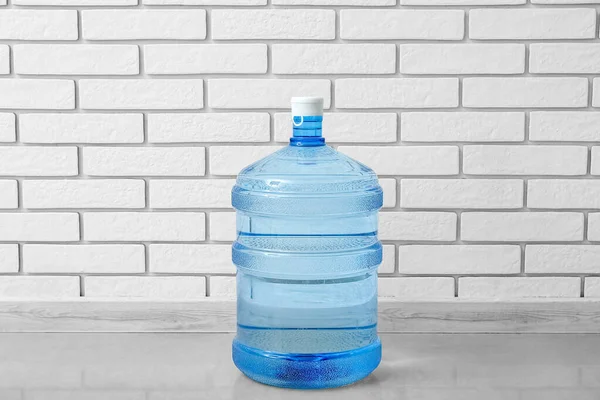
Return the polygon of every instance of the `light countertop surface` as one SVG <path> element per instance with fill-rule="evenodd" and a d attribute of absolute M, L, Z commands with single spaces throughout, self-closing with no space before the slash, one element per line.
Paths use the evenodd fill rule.
<path fill-rule="evenodd" d="M 231 362 L 230 353 L 231 334 L 0 334 L 0 400 L 151 400 L 248 399 L 325 399 L 486 400 L 600 400 L 600 335 L 552 335 L 382 334 L 383 360 L 379 368 L 364 381 L 344 388 L 322 391 L 301 391 L 278 389 L 255 383 L 241 374 Z"/>

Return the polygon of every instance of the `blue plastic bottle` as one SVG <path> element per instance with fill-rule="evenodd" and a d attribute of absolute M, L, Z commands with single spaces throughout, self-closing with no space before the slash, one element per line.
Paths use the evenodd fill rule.
<path fill-rule="evenodd" d="M 369 168 L 326 145 L 321 133 L 323 100 L 319 98 L 292 98 L 293 135 L 288 146 L 242 170 L 232 191 L 232 203 L 237 212 L 237 239 L 233 245 L 232 259 L 237 268 L 237 335 L 233 342 L 233 360 L 237 367 L 251 379 L 274 386 L 304 389 L 330 388 L 349 384 L 368 376 L 378 365 L 381 358 L 381 344 L 377 334 L 377 270 L 382 258 L 382 247 L 377 237 L 378 210 L 382 205 L 382 191 L 375 173 Z"/>

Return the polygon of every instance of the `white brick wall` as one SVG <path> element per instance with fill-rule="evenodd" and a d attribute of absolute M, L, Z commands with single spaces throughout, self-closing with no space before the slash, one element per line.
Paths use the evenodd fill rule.
<path fill-rule="evenodd" d="M 201 176 L 205 174 L 205 149 L 201 147 L 88 147 L 83 150 L 83 173 L 93 176 L 127 176 L 138 175 L 161 176 Z"/>
<path fill-rule="evenodd" d="M 50 45 L 36 45 L 27 44 L 13 46 L 15 73 L 25 75 L 139 75 L 139 56 L 138 47 L 133 45 Z"/>
<path fill-rule="evenodd" d="M 474 39 L 517 39 L 538 40 L 561 39 L 587 39 L 594 38 L 596 31 L 596 11 L 592 8 L 575 8 L 571 9 L 563 8 L 555 9 L 549 8 L 539 9 L 525 8 L 493 9 L 475 9 L 470 11 L 469 27 L 470 37 Z"/>
<path fill-rule="evenodd" d="M 157 299 L 193 299 L 204 298 L 206 295 L 205 278 L 184 276 L 179 277 L 169 276 L 158 277 L 156 276 L 122 276 L 118 277 L 98 276 L 87 276 L 84 281 L 85 296 L 92 298 L 98 297 L 103 298 L 109 297 L 114 298 L 134 298 Z"/>
<path fill-rule="evenodd" d="M 231 246 L 227 244 L 213 244 L 209 245 L 199 244 L 154 244 L 149 246 L 150 272 L 162 273 L 235 273 L 235 268 L 231 262 Z"/>
<path fill-rule="evenodd" d="M 0 208 L 12 209 L 16 209 L 18 206 L 18 182 L 15 180 L 0 180 Z"/>
<path fill-rule="evenodd" d="M 520 74 L 524 72 L 525 66 L 525 45 L 519 44 L 406 44 L 400 46 L 400 72 L 404 74 Z"/>
<path fill-rule="evenodd" d="M 520 272 L 521 258 L 521 248 L 516 245 L 407 245 L 399 247 L 399 272 L 406 274 L 512 274 Z"/>
<path fill-rule="evenodd" d="M 81 104 L 81 108 L 90 110 L 99 109 L 195 109 L 203 108 L 203 81 L 199 79 L 145 80 L 136 79 L 126 80 L 93 79 L 79 81 Z"/>
<path fill-rule="evenodd" d="M 200 40 L 206 38 L 206 11 L 201 9 L 187 10 L 126 10 L 85 10 L 81 12 L 83 38 L 89 40 L 114 40 L 165 39 L 184 39 L 188 40 L 195 39 Z"/>
<path fill-rule="evenodd" d="M 90 212 L 83 214 L 83 238 L 90 241 L 201 241 L 205 239 L 205 213 L 179 212 L 170 213 L 160 212 Z"/>
<path fill-rule="evenodd" d="M 155 75 L 176 74 L 221 73 L 264 74 L 267 70 L 267 46 L 263 44 L 228 44 L 222 45 L 170 44 L 160 44 L 156 45 L 146 45 L 144 48 L 146 73 Z"/>
<path fill-rule="evenodd" d="M 32 109 L 65 110 L 71 110 L 75 108 L 75 86 L 73 81 L 67 80 L 45 79 L 2 79 L 0 82 L 0 109 Z"/>
<path fill-rule="evenodd" d="M 25 143 L 142 143 L 144 137 L 143 114 L 53 114 L 37 113 L 35 114 L 20 114 L 19 121 L 20 141 Z"/>
<path fill-rule="evenodd" d="M 268 142 L 270 135 L 270 118 L 268 113 L 187 113 L 179 114 L 149 114 L 147 118 L 148 130 L 148 142 L 163 143 L 204 142 Z"/>
<path fill-rule="evenodd" d="M 460 10 L 368 10 L 349 9 L 340 11 L 340 38 L 350 40 L 396 39 L 439 40 L 461 40 L 464 36 L 464 11 Z"/>
<path fill-rule="evenodd" d="M 142 297 L 152 299 L 231 298 L 235 292 L 235 269 L 230 260 L 230 246 L 235 237 L 235 216 L 230 206 L 230 190 L 239 169 L 285 145 L 290 135 L 289 97 L 306 95 L 325 97 L 325 137 L 335 148 L 376 169 L 385 192 L 379 232 L 384 245 L 384 261 L 380 269 L 380 297 L 449 300 L 454 297 L 489 299 L 533 297 L 600 297 L 600 42 L 597 18 L 599 0 L 13 0 L 0 3 L 0 298 Z"/>
<path fill-rule="evenodd" d="M 268 9 L 257 10 L 247 9 L 234 10 L 230 9 L 215 9 L 211 15 L 212 20 L 211 31 L 214 40 L 231 40 L 264 39 L 329 40 L 335 38 L 335 22 L 336 16 L 334 10 L 318 9 L 280 9 L 276 10 Z"/>
<path fill-rule="evenodd" d="M 16 128 L 15 115 L 11 113 L 0 113 L 0 142 L 14 142 L 16 137 Z"/>
<path fill-rule="evenodd" d="M 86 245 L 71 244 L 67 245 L 25 244 L 23 248 L 23 272 L 40 274 L 47 273 L 143 273 L 145 269 L 144 256 L 144 246 L 139 244 L 108 244 Z"/>
<path fill-rule="evenodd" d="M 458 107 L 459 80 L 454 78 L 349 78 L 351 79 L 337 79 L 335 93 L 338 107 L 351 109 L 362 108 L 431 108 Z"/>
<path fill-rule="evenodd" d="M 401 140 L 408 142 L 498 142 L 523 141 L 525 136 L 525 114 L 520 112 L 407 112 L 402 114 L 401 123 Z"/>
<path fill-rule="evenodd" d="M 392 44 L 273 44 L 272 52 L 273 73 L 278 74 L 391 74 L 395 72 L 396 66 L 396 46 Z"/>
<path fill-rule="evenodd" d="M 68 179 L 70 180 L 26 180 L 22 182 L 23 207 L 30 209 L 65 208 L 143 208 L 145 204 L 145 184 L 143 180 L 104 180 L 100 179 L 86 180 Z"/>
<path fill-rule="evenodd" d="M 17 273 L 19 268 L 19 254 L 18 245 L 14 244 L 0 244 L 0 273 Z"/>
<path fill-rule="evenodd" d="M 10 51 L 9 46 L 5 45 L 0 45 L 0 74 L 4 75 L 5 74 L 9 74 L 10 72 Z"/>
<path fill-rule="evenodd" d="M 73 10 L 43 10 L 21 9 L 3 9 L 0 15 L 0 40 L 38 40 L 42 41 L 55 40 L 68 40 L 70 41 L 78 39 L 78 30 L 77 11 Z"/>

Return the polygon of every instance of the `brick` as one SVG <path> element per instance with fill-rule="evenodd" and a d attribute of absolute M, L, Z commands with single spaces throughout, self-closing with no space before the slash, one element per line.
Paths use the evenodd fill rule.
<path fill-rule="evenodd" d="M 83 214 L 84 239 L 91 241 L 203 241 L 205 237 L 205 213 L 180 212 L 88 212 Z"/>
<path fill-rule="evenodd" d="M 325 139 L 329 142 L 351 143 L 396 142 L 397 138 L 397 113 L 350 113 L 336 112 L 334 113 L 325 113 L 323 121 L 323 132 Z M 288 142 L 293 133 L 292 131 L 293 127 L 290 113 L 276 113 L 274 119 L 275 140 L 278 142 Z"/>
<path fill-rule="evenodd" d="M 422 299 L 448 299 L 454 297 L 454 279 L 451 277 L 384 277 L 378 279 L 378 297 L 383 298 Z"/>
<path fill-rule="evenodd" d="M 16 180 L 0 180 L 0 209 L 14 209 L 18 207 L 18 188 Z"/>
<path fill-rule="evenodd" d="M 490 208 L 507 209 L 523 207 L 523 184 L 522 180 L 508 179 L 403 179 L 401 183 L 400 197 L 402 208 L 450 208 L 483 209 Z"/>
<path fill-rule="evenodd" d="M 574 212 L 467 212 L 462 214 L 461 238 L 466 241 L 529 241 L 533 242 L 548 241 L 583 241 L 583 214 Z"/>
<path fill-rule="evenodd" d="M 351 9 L 340 11 L 340 38 L 350 40 L 364 40 L 379 39 L 388 40 L 392 39 L 399 40 L 407 39 L 426 40 L 461 40 L 464 36 L 464 11 L 460 10 L 402 10 Z"/>
<path fill-rule="evenodd" d="M 596 44 L 580 43 L 536 43 L 530 45 L 530 55 L 529 70 L 533 73 L 596 73 L 600 72 L 600 45 Z"/>
<path fill-rule="evenodd" d="M 5 74 L 9 74 L 10 72 L 10 50 L 8 45 L 0 45 L 0 75 Z"/>
<path fill-rule="evenodd" d="M 0 142 L 15 142 L 16 138 L 16 129 L 15 114 L 9 113 L 0 113 Z"/>
<path fill-rule="evenodd" d="M 149 246 L 150 254 L 150 272 L 157 273 L 189 273 L 193 274 L 202 273 L 235 273 L 236 271 L 231 259 L 231 247 L 229 244 L 211 245 L 187 244 L 154 244 Z"/>
<path fill-rule="evenodd" d="M 584 293 L 586 298 L 588 297 L 592 298 L 597 297 L 595 298 L 600 297 L 600 277 L 586 277 L 585 280 L 585 284 Z M 597 378 L 594 378 L 594 381 L 597 381 Z"/>
<path fill-rule="evenodd" d="M 379 175 L 454 175 L 458 174 L 458 157 L 459 159 L 458 147 L 452 146 L 388 146 L 384 147 L 370 146 L 339 146 L 338 150 L 374 169 Z"/>
<path fill-rule="evenodd" d="M 143 390 L 138 388 L 135 389 L 131 388 L 107 389 L 99 388 L 91 384 L 90 387 L 65 389 L 58 389 L 53 387 L 47 388 L 39 388 L 37 384 L 35 389 L 28 390 L 27 395 L 27 400 L 100 400 L 109 394 L 111 400 L 146 400 L 146 396 Z M 106 371 L 103 366 L 98 369 L 95 368 L 91 371 Z M 61 373 L 61 369 L 57 369 L 57 373 Z M 13 400 L 11 399 L 5 399 L 3 396 L 3 400 Z M 75 366 L 72 371 L 76 371 Z M 17 400 L 22 400 L 20 396 Z M 147 379 L 153 379 L 152 377 Z"/>
<path fill-rule="evenodd" d="M 123 79 L 116 80 L 102 79 L 79 80 L 81 109 L 203 109 L 203 81 L 199 79 L 156 79 L 152 80 L 144 79 L 127 80 Z"/>
<path fill-rule="evenodd" d="M 458 292 L 459 298 L 486 299 L 532 298 L 542 298 L 546 297 L 559 298 L 573 298 L 580 297 L 580 278 L 574 277 L 464 277 L 459 279 L 458 284 Z"/>
<path fill-rule="evenodd" d="M 63 6 L 129 6 L 138 4 L 138 0 L 14 0 L 11 2 L 15 5 L 24 5 Z"/>
<path fill-rule="evenodd" d="M 13 175 L 26 176 L 70 176 L 77 175 L 78 170 L 77 151 L 77 147 L 56 147 L 16 146 L 12 147 L 4 146 L 0 148 L 0 176 L 9 176 Z"/>
<path fill-rule="evenodd" d="M 145 204 L 145 182 L 141 180 L 131 180 L 72 179 L 70 180 L 24 180 L 22 184 L 23 207 L 33 209 L 55 208 L 59 209 L 78 208 L 143 208 Z"/>
<path fill-rule="evenodd" d="M 583 146 L 550 146 L 486 145 L 471 145 L 463 147 L 463 169 L 465 174 L 484 175 L 585 175 L 587 168 L 587 148 Z"/>
<path fill-rule="evenodd" d="M 0 273 L 17 273 L 19 268 L 19 252 L 17 244 L 0 244 Z"/>
<path fill-rule="evenodd" d="M 27 244 L 23 246 L 23 269 L 25 273 L 145 273 L 145 261 L 144 246 L 140 244 L 132 245 L 128 244 L 124 245 L 110 244 L 102 245 L 84 245 L 80 244 L 68 245 Z"/>
<path fill-rule="evenodd" d="M 588 245 L 527 245 L 525 252 L 525 273 L 597 273 L 598 269 L 598 261 L 600 258 L 600 246 Z"/>
<path fill-rule="evenodd" d="M 406 112 L 401 114 L 401 140 L 411 142 L 470 142 L 523 141 L 525 136 L 525 114 L 520 112 Z"/>
<path fill-rule="evenodd" d="M 211 212 L 209 216 L 210 235 L 210 239 L 214 241 L 234 241 L 236 238 L 236 212 Z"/>
<path fill-rule="evenodd" d="M 143 143 L 143 114 L 137 114 L 52 114 L 36 113 L 34 114 L 20 114 L 19 121 L 20 141 L 26 143 Z"/>
<path fill-rule="evenodd" d="M 32 75 L 41 75 L 45 74 L 56 75 L 135 75 L 139 74 L 139 51 L 137 46 L 129 45 L 85 45 L 79 44 L 75 45 L 67 44 L 28 44 L 13 46 L 14 67 L 17 74 Z"/>
<path fill-rule="evenodd" d="M 335 10 L 313 9 L 264 9 L 260 10 L 242 9 L 235 10 L 231 9 L 214 9 L 211 14 L 211 31 L 213 40 L 233 40 L 238 39 L 242 40 L 261 39 L 330 40 L 335 38 Z"/>
<path fill-rule="evenodd" d="M 521 44 L 402 44 L 400 48 L 400 72 L 404 74 L 522 74 L 525 70 L 525 45 Z"/>
<path fill-rule="evenodd" d="M 433 5 L 516 5 L 525 4 L 527 0 L 400 0 L 400 5 L 422 5 L 426 6 Z"/>
<path fill-rule="evenodd" d="M 323 79 L 208 79 L 208 102 L 210 107 L 226 109 L 235 108 L 291 108 L 290 99 L 295 96 L 314 96 L 324 98 L 324 108 L 328 109 L 330 105 L 331 93 L 331 81 Z"/>
<path fill-rule="evenodd" d="M 148 134 L 148 141 L 158 143 L 212 142 L 268 142 L 270 138 L 270 117 L 268 113 L 203 113 L 187 114 L 178 113 L 174 114 L 147 114 Z"/>
<path fill-rule="evenodd" d="M 236 175 L 245 167 L 273 153 L 282 147 L 276 146 L 212 146 L 210 150 L 209 166 L 211 174 L 216 175 Z"/>
<path fill-rule="evenodd" d="M 201 176 L 205 174 L 205 151 L 203 147 L 110 147 L 88 147 L 83 149 L 83 172 L 88 175 L 95 176 Z"/>
<path fill-rule="evenodd" d="M 0 109 L 44 109 L 71 110 L 75 108 L 75 89 L 74 82 L 70 80 L 28 79 L 2 79 L 0 82 Z"/>
<path fill-rule="evenodd" d="M 210 297 L 224 298 L 229 299 L 235 299 L 236 295 L 236 277 L 226 276 L 210 276 Z"/>
<path fill-rule="evenodd" d="M 411 245 L 399 247 L 399 272 L 405 274 L 514 274 L 520 272 L 521 256 L 521 248 L 516 245 Z"/>
<path fill-rule="evenodd" d="M 0 40 L 78 40 L 78 33 L 77 10 L 25 10 L 7 9 L 0 12 Z"/>
<path fill-rule="evenodd" d="M 586 107 L 588 100 L 588 78 L 550 78 L 512 77 L 508 78 L 494 77 L 492 78 L 464 78 L 463 83 L 463 106 L 474 108 L 497 107 L 562 107 L 569 108 Z"/>
<path fill-rule="evenodd" d="M 411 241 L 454 241 L 456 238 L 457 217 L 455 213 L 447 212 L 381 212 L 379 218 L 379 239 L 384 240 Z"/>
<path fill-rule="evenodd" d="M 600 175 L 600 148 L 599 146 L 595 146 L 591 148 L 591 174 L 594 175 Z"/>
<path fill-rule="evenodd" d="M 396 179 L 379 179 L 379 183 L 383 190 L 383 208 L 390 208 L 395 207 L 396 203 Z"/>
<path fill-rule="evenodd" d="M 341 108 L 424 108 L 458 107 L 458 80 L 454 78 L 349 78 L 347 79 L 337 79 L 335 89 L 336 107 Z"/>
<path fill-rule="evenodd" d="M 268 0 L 142 0 L 142 3 L 146 5 L 245 5 L 266 5 Z"/>
<path fill-rule="evenodd" d="M 381 6 L 396 5 L 396 0 L 272 0 L 272 4 L 277 5 L 341 5 L 364 6 Z"/>
<path fill-rule="evenodd" d="M 0 241 L 43 241 L 52 242 L 75 241 L 79 240 L 79 225 L 78 214 L 74 213 L 0 213 Z"/>
<path fill-rule="evenodd" d="M 595 37 L 596 13 L 594 9 L 588 8 L 566 9 L 568 8 L 554 9 L 528 8 L 530 9 L 477 9 L 469 11 L 469 36 L 473 39 L 523 39 L 527 40 L 546 39 L 589 39 Z"/>
<path fill-rule="evenodd" d="M 382 264 L 379 266 L 378 273 L 390 273 L 390 274 L 395 272 L 396 258 L 396 254 L 395 245 L 383 245 L 383 255 Z"/>
<path fill-rule="evenodd" d="M 590 142 L 600 141 L 600 132 L 597 128 L 600 123 L 600 114 L 594 112 L 564 111 L 551 111 L 543 112 L 539 111 L 530 113 L 530 122 L 529 139 L 532 141 L 592 141 Z"/>
<path fill-rule="evenodd" d="M 394 44 L 312 44 L 274 44 L 271 49 L 272 53 L 273 73 L 278 74 L 391 74 L 396 72 L 396 48 Z"/>
<path fill-rule="evenodd" d="M 261 44 L 159 44 L 144 46 L 145 70 L 147 74 L 190 74 L 213 73 L 224 74 L 228 73 L 263 74 L 267 72 L 267 44 Z"/>
<path fill-rule="evenodd" d="M 532 208 L 569 209 L 600 209 L 600 181 L 592 179 L 565 180 L 545 179 L 541 180 L 535 179 L 528 182 L 528 188 L 527 207 Z"/>
<path fill-rule="evenodd" d="M 593 241 L 600 241 L 600 213 L 589 213 L 588 216 L 588 240 Z"/>
<path fill-rule="evenodd" d="M 235 183 L 235 179 L 212 179 L 190 180 L 150 180 L 150 200 L 149 204 L 151 208 L 231 208 L 231 192 L 232 188 Z"/>
<path fill-rule="evenodd" d="M 42 299 L 58 299 L 67 298 L 71 299 L 80 297 L 79 277 L 75 276 L 2 276 L 0 279 L 0 298 L 17 298 Z"/>
<path fill-rule="evenodd" d="M 128 10 L 83 10 L 81 14 L 83 38 L 87 40 L 130 40 L 153 39 L 165 39 L 202 40 L 206 38 L 206 11 L 201 9 L 171 10 L 147 10 L 132 9 Z"/>
<path fill-rule="evenodd" d="M 592 106 L 595 107 L 600 107 L 600 94 L 599 96 L 600 90 L 600 81 L 598 78 L 594 78 L 593 81 L 593 91 Z"/>
<path fill-rule="evenodd" d="M 596 0 L 532 0 L 533 5 L 534 4 L 600 4 L 600 1 Z"/>
<path fill-rule="evenodd" d="M 196 277 L 184 276 L 178 277 L 172 276 L 168 277 L 146 276 L 137 277 L 133 276 L 105 277 L 106 276 L 87 276 L 84 281 L 85 287 L 85 297 L 96 298 L 132 298 L 161 299 L 200 299 L 206 297 L 206 286 L 204 277 Z"/>

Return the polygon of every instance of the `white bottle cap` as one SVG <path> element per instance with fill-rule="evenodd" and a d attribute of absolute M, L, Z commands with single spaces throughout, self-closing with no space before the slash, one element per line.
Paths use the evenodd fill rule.
<path fill-rule="evenodd" d="M 293 97 L 291 100 L 292 107 L 291 105 L 292 116 L 323 116 L 323 98 L 317 97 Z"/>

